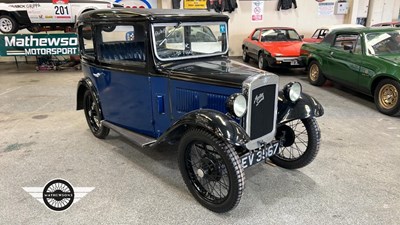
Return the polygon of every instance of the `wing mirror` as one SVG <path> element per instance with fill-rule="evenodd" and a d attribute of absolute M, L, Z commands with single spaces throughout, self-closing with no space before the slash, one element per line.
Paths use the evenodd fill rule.
<path fill-rule="evenodd" d="M 300 35 L 300 38 L 303 39 L 304 39 L 304 35 Z"/>

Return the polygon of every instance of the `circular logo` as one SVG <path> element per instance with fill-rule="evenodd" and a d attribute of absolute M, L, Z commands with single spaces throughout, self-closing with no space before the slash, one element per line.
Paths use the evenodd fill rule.
<path fill-rule="evenodd" d="M 55 179 L 46 184 L 43 190 L 43 200 L 46 205 L 46 206 L 55 211 L 61 211 L 65 210 L 71 206 L 73 202 L 74 198 L 74 191 L 72 185 L 67 182 L 67 181 L 59 179 Z"/>

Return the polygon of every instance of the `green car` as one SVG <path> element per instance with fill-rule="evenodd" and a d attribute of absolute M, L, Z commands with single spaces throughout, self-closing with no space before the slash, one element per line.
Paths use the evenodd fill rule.
<path fill-rule="evenodd" d="M 389 115 L 393 115 L 399 113 L 400 109 L 400 102 L 399 98 L 400 86 L 400 28 L 345 28 L 335 30 L 328 34 L 321 43 L 308 43 L 303 45 L 301 49 L 301 56 L 308 68 L 308 76 L 309 82 L 313 85 L 320 86 L 324 84 L 327 79 L 337 82 L 363 93 L 374 97 L 376 106 L 380 112 Z"/>

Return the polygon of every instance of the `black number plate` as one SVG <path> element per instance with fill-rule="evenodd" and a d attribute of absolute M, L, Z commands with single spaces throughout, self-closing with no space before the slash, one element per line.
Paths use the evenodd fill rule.
<path fill-rule="evenodd" d="M 242 156 L 241 159 L 241 161 L 243 168 L 246 168 L 256 164 L 264 160 L 269 157 L 270 157 L 277 153 L 279 148 L 279 142 L 275 142 L 258 151 L 255 151 Z"/>

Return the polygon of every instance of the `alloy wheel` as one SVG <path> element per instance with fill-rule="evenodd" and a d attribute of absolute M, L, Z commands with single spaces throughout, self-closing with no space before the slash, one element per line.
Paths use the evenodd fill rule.
<path fill-rule="evenodd" d="M 12 29 L 12 21 L 7 18 L 1 18 L 0 21 L 1 30 L 4 32 L 10 32 Z"/>
<path fill-rule="evenodd" d="M 398 92 L 395 86 L 391 84 L 387 84 L 383 85 L 379 92 L 379 101 L 381 105 L 384 109 L 391 109 L 397 104 L 398 98 Z"/>

